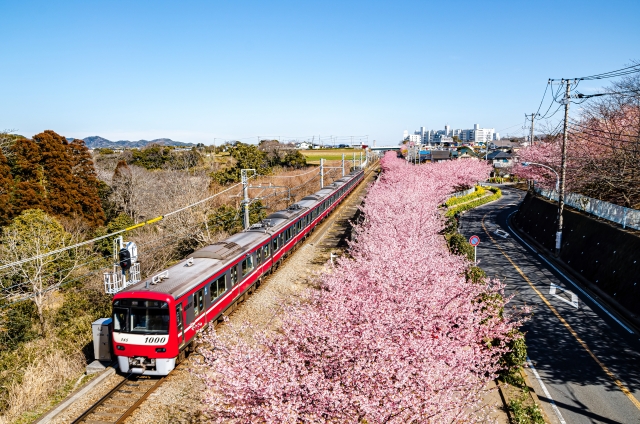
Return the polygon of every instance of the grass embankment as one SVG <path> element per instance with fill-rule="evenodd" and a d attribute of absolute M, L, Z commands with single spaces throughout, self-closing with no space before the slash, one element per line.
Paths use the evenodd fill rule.
<path fill-rule="evenodd" d="M 109 296 L 104 294 L 101 279 L 95 276 L 85 285 L 77 283 L 65 287 L 52 295 L 46 311 L 46 331 L 41 335 L 33 302 L 25 301 L 5 310 L 7 316 L 0 322 L 5 326 L 0 333 L 0 424 L 11 423 L 29 423 L 37 419 L 39 415 L 61 400 L 80 383 L 85 370 L 86 357 L 91 349 L 91 323 L 97 318 L 110 315 L 111 306 Z"/>

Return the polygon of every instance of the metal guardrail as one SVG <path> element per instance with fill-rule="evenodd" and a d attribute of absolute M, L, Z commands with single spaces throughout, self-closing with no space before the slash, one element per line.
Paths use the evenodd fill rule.
<path fill-rule="evenodd" d="M 629 227 L 635 229 L 640 230 L 640 210 L 628 208 L 574 193 L 567 193 L 565 196 L 565 204 L 579 210 L 609 221 L 622 225 L 623 228 Z M 558 201 L 558 193 L 554 190 L 547 190 L 536 187 L 535 191 L 542 196 L 554 201 Z"/>
<path fill-rule="evenodd" d="M 449 198 L 454 197 L 460 197 L 468 195 L 476 191 L 475 187 L 470 188 L 470 189 L 458 192 L 452 193 Z"/>
<path fill-rule="evenodd" d="M 513 167 L 513 163 L 511 162 L 497 162 L 493 164 L 494 169 L 495 168 L 499 168 L 503 169 L 507 168 L 511 168 Z"/>

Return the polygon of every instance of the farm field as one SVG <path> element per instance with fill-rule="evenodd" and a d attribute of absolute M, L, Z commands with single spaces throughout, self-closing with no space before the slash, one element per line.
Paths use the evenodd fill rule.
<path fill-rule="evenodd" d="M 337 149 L 315 150 L 298 150 L 307 158 L 307 163 L 312 164 L 319 164 L 320 159 L 324 159 L 328 161 L 337 161 L 342 159 L 342 154 L 345 154 L 345 160 L 353 160 L 353 154 L 356 153 L 356 160 L 359 160 L 361 151 L 364 156 L 364 150 L 358 149 L 346 148 L 344 149 Z"/>

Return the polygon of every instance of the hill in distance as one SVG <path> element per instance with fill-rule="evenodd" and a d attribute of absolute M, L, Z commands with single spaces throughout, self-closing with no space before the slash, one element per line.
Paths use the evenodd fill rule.
<path fill-rule="evenodd" d="M 86 145 L 89 149 L 102 148 L 141 148 L 151 144 L 159 144 L 169 146 L 192 147 L 196 145 L 192 143 L 185 143 L 165 138 L 150 140 L 144 140 L 132 141 L 126 140 L 112 141 L 99 136 L 91 136 L 83 139 Z M 69 142 L 74 138 L 68 138 Z"/>

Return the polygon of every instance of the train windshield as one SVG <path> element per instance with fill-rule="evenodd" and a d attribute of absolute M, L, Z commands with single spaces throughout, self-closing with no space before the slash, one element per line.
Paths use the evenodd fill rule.
<path fill-rule="evenodd" d="M 126 299 L 114 301 L 113 313 L 114 331 L 132 333 L 157 334 L 168 334 L 169 324 L 169 315 L 168 304 L 165 302 L 149 300 Z"/>

